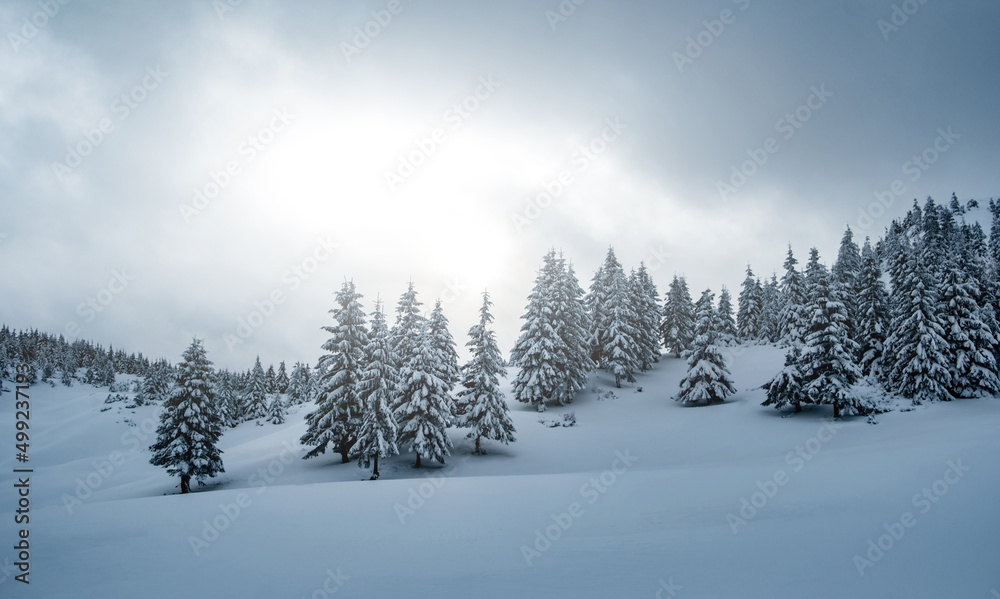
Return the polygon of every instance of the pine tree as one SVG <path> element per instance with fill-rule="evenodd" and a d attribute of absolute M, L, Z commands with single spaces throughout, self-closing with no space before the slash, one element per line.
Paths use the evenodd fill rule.
<path fill-rule="evenodd" d="M 653 364 L 659 361 L 660 351 L 659 326 L 660 322 L 659 294 L 644 264 L 640 263 L 639 269 L 632 271 L 629 278 L 628 285 L 630 301 L 634 308 L 636 316 L 632 326 L 637 332 L 637 342 L 639 350 L 638 363 L 640 370 L 645 371 L 651 368 Z"/>
<path fill-rule="evenodd" d="M 846 324 L 850 338 L 857 343 L 859 339 L 858 327 L 861 317 L 858 299 L 862 291 L 859 282 L 861 276 L 862 260 L 858 245 L 854 242 L 853 233 L 848 225 L 842 238 L 837 259 L 831 270 L 832 284 L 839 288 L 847 319 Z"/>
<path fill-rule="evenodd" d="M 309 458 L 325 453 L 328 445 L 332 445 L 332 450 L 341 454 L 342 463 L 349 462 L 349 451 L 354 444 L 361 421 L 362 408 L 359 389 L 366 349 L 369 341 L 364 312 L 360 304 L 361 294 L 357 292 L 353 281 L 345 281 L 335 298 L 338 307 L 330 310 L 337 325 L 322 328 L 332 336 L 321 348 L 326 352 L 320 359 L 322 372 L 315 410 L 306 416 L 307 431 L 301 438 L 302 445 L 314 446 L 304 457 Z"/>
<path fill-rule="evenodd" d="M 268 367 L 268 368 L 265 374 L 265 392 L 268 394 L 272 394 L 277 393 L 277 376 L 273 364 Z"/>
<path fill-rule="evenodd" d="M 169 366 L 165 360 L 157 360 L 144 374 L 140 389 L 136 395 L 134 401 L 137 406 L 149 405 L 162 403 L 169 396 L 171 384 Z"/>
<path fill-rule="evenodd" d="M 552 399 L 559 405 L 571 404 L 577 392 L 586 387 L 589 372 L 595 369 L 590 354 L 588 315 L 582 298 L 584 294 L 571 264 L 567 264 L 561 253 L 557 258 L 553 250 L 545 259 L 545 268 L 549 269 L 554 283 L 549 297 L 551 314 L 555 327 L 556 343 L 554 347 L 554 360 L 557 379 Z"/>
<path fill-rule="evenodd" d="M 462 368 L 462 389 L 457 395 L 456 410 L 458 426 L 472 429 L 466 437 L 475 440 L 475 454 L 483 454 L 481 443 L 482 439 L 494 440 L 507 444 L 516 440 L 514 436 L 515 431 L 504 396 L 500 389 L 500 378 L 507 376 L 494 332 L 488 328 L 494 320 L 490 312 L 492 305 L 488 293 L 484 291 L 479 323 L 469 329 L 470 340 L 466 344 L 470 349 L 472 358 Z"/>
<path fill-rule="evenodd" d="M 753 343 L 761 339 L 762 288 L 759 280 L 755 276 L 750 266 L 748 264 L 745 278 L 739 298 L 739 305 L 737 315 L 737 334 L 742 343 Z"/>
<path fill-rule="evenodd" d="M 200 340 L 195 339 L 183 355 L 183 359 L 178 368 L 177 383 L 160 416 L 156 442 L 149 448 L 152 453 L 150 464 L 165 467 L 171 476 L 179 476 L 181 493 L 189 493 L 192 478 L 202 485 L 205 478 L 212 477 L 224 471 L 220 450 L 216 447 L 222 433 L 221 423 L 213 408 L 213 399 L 211 386 L 212 368 Z"/>
<path fill-rule="evenodd" d="M 671 283 L 664 306 L 660 330 L 665 348 L 670 351 L 678 358 L 691 347 L 693 341 L 696 321 L 694 307 L 685 278 L 675 275 Z"/>
<path fill-rule="evenodd" d="M 438 376 L 448 385 L 450 391 L 461 379 L 455 342 L 448 328 L 449 322 L 443 313 L 441 301 L 437 300 L 434 308 L 427 322 L 428 332 L 430 336 L 433 349 L 440 356 L 437 362 L 439 370 Z"/>
<path fill-rule="evenodd" d="M 832 276 L 823 268 L 816 269 L 812 283 L 809 300 L 810 323 L 804 338 L 804 345 L 799 362 L 803 388 L 813 404 L 832 404 L 835 418 L 852 415 L 869 413 L 874 409 L 853 391 L 853 386 L 861 376 L 853 358 L 857 346 L 850 338 L 848 328 L 848 315 L 843 301 L 841 287 L 832 281 Z"/>
<path fill-rule="evenodd" d="M 308 398 L 308 389 L 309 385 L 308 366 L 300 362 L 296 362 L 292 369 L 292 371 L 286 391 L 290 404 L 294 405 L 304 403 Z"/>
<path fill-rule="evenodd" d="M 285 362 L 281 360 L 276 377 L 276 392 L 280 394 L 286 394 L 290 381 L 287 372 Z"/>
<path fill-rule="evenodd" d="M 536 276 L 535 285 L 528 297 L 527 311 L 521 318 L 525 321 L 520 330 L 520 334 L 511 352 L 510 365 L 519 370 L 512 384 L 515 400 L 538 407 L 538 411 L 545 411 L 545 402 L 559 399 L 565 380 L 561 372 L 557 352 L 562 343 L 553 300 L 557 282 L 554 264 L 556 260 L 554 251 L 550 251 L 545 258 L 545 263 Z"/>
<path fill-rule="evenodd" d="M 614 301 L 611 296 L 613 286 L 619 278 L 624 280 L 625 276 L 622 266 L 616 257 L 613 247 L 609 247 L 604 261 L 593 277 L 589 291 L 584 300 L 587 310 L 591 327 L 590 333 L 591 359 L 599 368 L 608 368 L 608 357 L 603 353 L 607 334 L 606 329 L 609 306 Z"/>
<path fill-rule="evenodd" d="M 719 345 L 726 346 L 736 343 L 737 337 L 737 330 L 731 294 L 724 284 L 721 289 L 720 295 L 716 312 L 716 318 L 718 325 L 718 341 Z"/>
<path fill-rule="evenodd" d="M 281 424 L 285 422 L 285 416 L 286 412 L 284 402 L 279 394 L 276 393 L 271 395 L 271 398 L 268 407 L 267 421 L 272 424 Z"/>
<path fill-rule="evenodd" d="M 767 396 L 762 406 L 772 406 L 779 410 L 791 407 L 796 413 L 801 412 L 801 404 L 810 402 L 803 385 L 801 366 L 802 359 L 800 345 L 795 342 L 787 351 L 783 369 L 770 381 L 761 387 L 767 391 Z"/>
<path fill-rule="evenodd" d="M 216 411 L 219 416 L 221 425 L 228 427 L 236 427 L 242 420 L 242 415 L 237 397 L 232 384 L 232 378 L 229 373 L 224 371 L 218 373 L 215 379 L 214 391 L 215 395 Z"/>
<path fill-rule="evenodd" d="M 716 321 L 714 303 L 714 295 L 710 289 L 706 289 L 696 305 L 697 315 L 696 337 L 687 359 L 688 371 L 680 383 L 680 391 L 674 399 L 683 403 L 689 404 L 703 401 L 707 404 L 724 401 L 729 395 L 736 393 L 726 361 L 717 344 L 718 333 L 715 327 Z"/>
<path fill-rule="evenodd" d="M 778 281 L 775 274 L 772 278 L 763 284 L 761 295 L 760 339 L 774 344 L 779 340 L 780 332 L 780 319 L 782 304 Z"/>
<path fill-rule="evenodd" d="M 803 276 L 796 268 L 798 262 L 795 258 L 790 244 L 784 264 L 785 272 L 781 282 L 780 289 L 782 306 L 779 318 L 779 340 L 784 345 L 793 346 L 801 343 L 802 336 L 808 325 L 808 320 L 805 310 L 807 299 L 805 281 Z"/>
<path fill-rule="evenodd" d="M 630 301 L 628 290 L 628 282 L 623 271 L 615 270 L 609 281 L 606 295 L 607 301 L 602 311 L 604 319 L 598 329 L 598 343 L 599 351 L 604 367 L 615 376 L 616 387 L 620 388 L 622 381 L 635 382 L 634 373 L 639 367 L 640 355 L 642 350 L 639 341 L 640 333 L 632 325 L 637 319 L 635 310 Z"/>
<path fill-rule="evenodd" d="M 388 329 L 381 302 L 377 302 L 373 316 L 368 345 L 365 352 L 367 362 L 359 387 L 362 395 L 363 415 L 356 442 L 350 450 L 350 457 L 357 457 L 359 467 L 373 466 L 372 481 L 379 478 L 379 459 L 397 455 L 399 451 L 396 441 L 398 434 L 398 425 L 392 411 L 399 382 L 399 375 L 391 352 Z"/>
<path fill-rule="evenodd" d="M 863 376 L 876 380 L 880 378 L 886 333 L 886 324 L 888 305 L 887 295 L 882 278 L 881 264 L 878 256 L 867 238 L 861 251 L 862 263 L 858 283 L 859 293 L 857 305 L 859 318 L 857 333 L 859 345 L 859 366 Z"/>
<path fill-rule="evenodd" d="M 414 341 L 412 353 L 400 369 L 400 383 L 398 389 L 400 402 L 394 413 L 399 426 L 399 444 L 416 454 L 415 468 L 421 467 L 423 458 L 433 459 L 443 464 L 446 456 L 450 455 L 451 442 L 446 432 L 454 413 L 454 402 L 450 395 L 447 382 L 440 378 L 438 362 L 440 355 L 434 348 L 431 337 L 425 327 Z"/>
<path fill-rule="evenodd" d="M 244 406 L 243 414 L 244 420 L 254 420 L 266 418 L 268 414 L 268 406 L 266 386 L 266 376 L 261 363 L 258 355 L 250 375 L 250 378 L 244 392 L 243 402 Z"/>
<path fill-rule="evenodd" d="M 415 345 L 425 325 L 426 319 L 421 315 L 420 308 L 422 304 L 417 298 L 417 294 L 413 282 L 409 281 L 407 290 L 401 296 L 397 304 L 395 323 L 390 331 L 390 344 L 392 353 L 397 361 L 397 368 L 410 359 L 415 351 Z"/>
<path fill-rule="evenodd" d="M 918 403 L 937 400 L 951 400 L 948 344 L 939 312 L 939 295 L 932 273 L 927 265 L 932 253 L 906 238 L 909 233 L 905 229 L 892 240 L 891 246 L 895 253 L 890 263 L 890 273 L 892 280 L 891 306 L 892 310 L 890 332 L 885 344 L 883 373 L 885 386 Z M 912 224 L 921 214 L 911 210 L 908 219 Z"/>

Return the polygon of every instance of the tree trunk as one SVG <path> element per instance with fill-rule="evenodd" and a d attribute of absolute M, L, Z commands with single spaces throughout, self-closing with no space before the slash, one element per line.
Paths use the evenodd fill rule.
<path fill-rule="evenodd" d="M 349 453 L 348 449 L 344 448 L 342 448 L 340 452 L 341 453 L 342 463 L 347 463 L 350 461 L 349 457 Z"/>
<path fill-rule="evenodd" d="M 481 435 L 476 437 L 475 448 L 475 452 L 478 456 L 482 454 L 480 446 Z"/>
<path fill-rule="evenodd" d="M 794 405 L 795 407 L 794 412 L 799 414 L 802 410 L 800 401 L 796 401 Z"/>
<path fill-rule="evenodd" d="M 374 465 L 373 472 L 372 476 L 370 480 L 377 480 L 379 477 L 378 459 L 379 457 L 378 453 L 375 453 L 374 458 Z"/>
<path fill-rule="evenodd" d="M 416 455 L 415 468 L 421 468 L 421 455 L 422 454 L 418 453 Z"/>
<path fill-rule="evenodd" d="M 181 477 L 181 494 L 189 493 L 190 489 L 190 475 L 182 474 Z"/>
<path fill-rule="evenodd" d="M 836 400 L 835 399 L 833 403 L 834 411 L 834 419 L 839 419 L 840 417 L 840 402 Z"/>

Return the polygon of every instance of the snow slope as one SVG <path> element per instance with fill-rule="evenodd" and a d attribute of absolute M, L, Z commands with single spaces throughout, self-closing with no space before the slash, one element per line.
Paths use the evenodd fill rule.
<path fill-rule="evenodd" d="M 760 404 L 764 393 L 756 388 L 779 370 L 784 356 L 775 348 L 755 347 L 732 358 L 733 378 L 740 392 L 725 404 L 686 408 L 671 400 L 685 365 L 670 358 L 604 402 L 588 389 L 572 406 L 539 413 L 513 405 L 518 442 L 508 447 L 489 446 L 490 456 L 470 456 L 471 443 L 451 430 L 457 448 L 447 467 L 413 470 L 411 454 L 388 460 L 381 481 L 367 481 L 368 472 L 333 456 L 304 461 L 297 440 L 304 430 L 304 405 L 281 426 L 247 424 L 225 431 L 221 444 L 227 473 L 189 496 L 176 495 L 177 480 L 147 462 L 158 407 L 101 411 L 107 392 L 87 386 L 31 388 L 31 585 L 13 581 L 14 507 L 13 394 L 4 394 L 0 407 L 0 507 L 7 515 L 0 526 L 1 597 L 212 597 L 564 597 L 829 598 L 946 597 L 989 599 L 1000 586 L 1000 513 L 1000 400 L 969 400 L 880 415 L 874 427 L 861 418 L 834 424 L 828 407 L 786 418 Z M 567 411 L 576 412 L 577 426 L 548 428 L 537 421 L 558 419 Z M 602 391 L 613 386 L 613 378 L 602 372 L 591 377 Z M 867 556 L 870 540 L 889 548 Z"/>

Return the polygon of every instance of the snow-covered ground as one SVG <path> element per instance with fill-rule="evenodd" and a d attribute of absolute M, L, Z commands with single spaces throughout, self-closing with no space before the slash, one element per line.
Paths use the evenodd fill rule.
<path fill-rule="evenodd" d="M 589 389 L 573 405 L 539 414 L 522 405 L 511 406 L 519 440 L 509 447 L 488 446 L 489 456 L 470 456 L 471 443 L 454 430 L 455 452 L 447 466 L 413 470 L 411 454 L 388 460 L 378 482 L 367 481 L 368 472 L 331 455 L 304 462 L 298 442 L 309 406 L 300 406 L 282 426 L 245 424 L 225 432 L 221 442 L 226 473 L 189 496 L 176 495 L 177 479 L 147 462 L 158 407 L 126 410 L 120 402 L 103 412 L 106 389 L 37 385 L 31 389 L 31 585 L 13 580 L 16 496 L 13 393 L 0 402 L 0 510 L 8 514 L 0 525 L 1 597 L 177 598 L 280 597 L 555 597 L 840 598 L 941 597 L 993 599 L 1000 588 L 1000 399 L 959 401 L 880 415 L 876 426 L 861 418 L 834 424 L 828 407 L 785 418 L 760 404 L 764 393 L 756 388 L 780 369 L 784 355 L 774 348 L 758 347 L 732 358 L 733 378 L 741 392 L 722 405 L 686 408 L 671 400 L 685 365 L 671 358 L 603 402 Z M 551 428 L 539 423 L 573 411 L 577 425 Z M 614 385 L 607 374 L 591 377 L 602 392 Z"/>

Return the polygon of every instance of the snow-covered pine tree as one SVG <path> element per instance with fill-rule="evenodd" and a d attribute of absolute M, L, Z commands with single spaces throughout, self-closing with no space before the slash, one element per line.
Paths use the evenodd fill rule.
<path fill-rule="evenodd" d="M 848 319 L 846 324 L 850 338 L 860 344 L 858 328 L 861 317 L 858 302 L 861 292 L 859 282 L 861 275 L 862 261 L 859 248 L 853 237 L 853 232 L 848 225 L 842 238 L 837 259 L 831 269 L 832 280 L 831 285 L 835 285 L 840 288 L 840 293 Z"/>
<path fill-rule="evenodd" d="M 475 439 L 475 454 L 484 454 L 481 444 L 483 439 L 498 441 L 507 444 L 515 441 L 515 429 L 500 387 L 500 378 L 506 377 L 503 359 L 497 344 L 494 332 L 489 328 L 494 319 L 490 311 L 493 304 L 490 300 L 488 292 L 484 292 L 479 323 L 469 329 L 469 340 L 466 345 L 470 348 L 471 358 L 462 368 L 462 389 L 456 396 L 456 425 L 463 428 L 471 428 L 466 438 Z"/>
<path fill-rule="evenodd" d="M 169 366 L 165 360 L 156 360 L 146 371 L 142 379 L 142 383 L 134 401 L 137 406 L 149 405 L 162 403 L 169 396 L 171 383 L 170 379 L 171 377 Z"/>
<path fill-rule="evenodd" d="M 577 392 L 586 387 L 589 372 L 595 368 L 590 356 L 589 331 L 588 317 L 583 301 L 584 292 L 579 283 L 572 265 L 567 263 L 560 253 L 557 259 L 553 250 L 545 259 L 546 268 L 550 269 L 554 283 L 550 297 L 553 320 L 556 324 L 556 335 L 557 341 L 554 349 L 556 369 L 558 380 L 552 399 L 559 405 L 571 404 Z"/>
<path fill-rule="evenodd" d="M 337 308 L 331 309 L 336 325 L 322 328 L 332 336 L 321 348 L 326 352 L 320 359 L 322 370 L 315 410 L 306 416 L 307 430 L 300 440 L 302 444 L 314 447 L 303 458 L 310 458 L 325 453 L 328 446 L 341 455 L 342 464 L 349 462 L 349 450 L 354 445 L 361 422 L 362 409 L 359 386 L 366 357 L 365 352 L 369 339 L 364 312 L 360 304 L 361 294 L 357 292 L 353 281 L 345 281 L 335 297 Z"/>
<path fill-rule="evenodd" d="M 800 343 L 793 343 L 786 353 L 783 369 L 770 381 L 761 387 L 767 391 L 767 396 L 762 406 L 772 406 L 779 410 L 791 407 L 796 413 L 801 412 L 801 404 L 811 402 L 803 387 L 802 374 L 800 370 L 801 356 Z"/>
<path fill-rule="evenodd" d="M 703 401 L 707 404 L 724 401 L 727 397 L 736 392 L 725 358 L 717 344 L 718 333 L 715 329 L 716 319 L 714 304 L 714 294 L 707 288 L 702 294 L 696 305 L 697 322 L 695 339 L 687 357 L 688 371 L 680 383 L 680 391 L 674 399 L 687 404 Z"/>
<path fill-rule="evenodd" d="M 398 445 L 417 455 L 414 467 L 421 468 L 423 458 L 432 459 L 444 464 L 446 456 L 450 455 L 451 442 L 446 431 L 452 420 L 454 412 L 454 401 L 450 395 L 448 383 L 440 378 L 438 362 L 442 357 L 435 349 L 432 339 L 425 326 L 414 341 L 412 353 L 400 369 L 399 398 L 400 403 L 394 412 L 399 428 Z"/>
<path fill-rule="evenodd" d="M 285 362 L 281 360 L 276 376 L 276 392 L 280 394 L 286 394 L 290 381 L 287 372 Z"/>
<path fill-rule="evenodd" d="M 510 365 L 519 370 L 512 384 L 515 400 L 538 407 L 538 411 L 545 411 L 545 402 L 559 399 L 564 380 L 557 354 L 561 343 L 553 298 L 557 282 L 555 278 L 555 253 L 553 249 L 545 256 L 543 268 L 539 270 L 535 280 L 535 285 L 529 295 L 525 314 L 521 318 L 525 321 L 521 327 L 519 336 L 511 352 Z"/>
<path fill-rule="evenodd" d="M 920 238 L 914 232 L 914 224 L 920 220 L 919 208 L 915 206 L 916 211 L 911 210 L 901 230 L 888 240 L 887 246 L 893 253 L 889 261 L 892 289 L 890 296 L 891 321 L 883 355 L 883 383 L 889 389 L 897 392 L 917 404 L 924 401 L 951 400 L 950 356 L 939 311 L 939 292 L 927 261 L 932 252 L 925 252 Z"/>
<path fill-rule="evenodd" d="M 449 330 L 449 321 L 444 315 L 441 301 L 437 300 L 427 322 L 427 331 L 430 336 L 433 349 L 440 356 L 437 362 L 439 370 L 438 376 L 447 384 L 450 391 L 461 380 L 461 376 L 456 349 L 456 344 Z"/>
<path fill-rule="evenodd" d="M 303 404 L 307 399 L 309 379 L 308 374 L 308 366 L 300 362 L 296 362 L 292 369 L 288 384 L 286 391 L 291 405 Z"/>
<path fill-rule="evenodd" d="M 639 268 L 631 272 L 628 282 L 629 293 L 636 317 L 632 325 L 637 332 L 637 341 L 639 348 L 638 364 L 641 371 L 645 371 L 651 368 L 653 364 L 659 361 L 660 354 L 659 323 L 660 319 L 659 294 L 644 264 L 640 262 Z"/>
<path fill-rule="evenodd" d="M 365 352 L 367 361 L 359 387 L 362 397 L 363 413 L 361 425 L 358 431 L 357 440 L 350 450 L 350 457 L 357 457 L 359 468 L 373 466 L 371 481 L 379 478 L 379 459 L 397 455 L 399 451 L 396 441 L 398 434 L 398 425 L 392 411 L 399 382 L 399 378 L 395 360 L 391 353 L 388 329 L 381 302 L 377 300 L 372 322 L 368 345 Z"/>
<path fill-rule="evenodd" d="M 216 374 L 214 388 L 216 411 L 220 419 L 222 425 L 228 427 L 236 427 L 242 420 L 242 416 L 239 402 L 233 386 L 231 374 L 225 371 L 221 371 Z"/>
<path fill-rule="evenodd" d="M 737 341 L 737 331 L 731 294 L 724 284 L 721 288 L 719 299 L 716 311 L 716 318 L 718 325 L 718 344 L 722 346 L 734 345 Z"/>
<path fill-rule="evenodd" d="M 685 278 L 674 275 L 666 297 L 660 330 L 665 348 L 670 351 L 678 358 L 691 347 L 693 341 L 696 322 L 694 304 L 690 295 Z"/>
<path fill-rule="evenodd" d="M 266 386 L 266 376 L 258 355 L 254 366 L 251 372 L 249 380 L 244 391 L 243 402 L 244 420 L 254 420 L 266 418 L 268 414 L 268 404 Z"/>
<path fill-rule="evenodd" d="M 804 346 L 798 364 L 803 387 L 811 402 L 817 404 L 829 404 L 833 406 L 834 418 L 869 413 L 874 409 L 854 391 L 853 386 L 861 376 L 853 357 L 856 352 L 856 345 L 850 338 L 847 326 L 848 318 L 840 286 L 832 281 L 832 277 L 818 261 L 818 251 L 810 289 L 809 305 L 810 323 L 804 337 Z"/>
<path fill-rule="evenodd" d="M 881 262 L 867 237 L 860 254 L 862 262 L 858 284 L 859 294 L 857 304 L 859 318 L 857 332 L 859 347 L 859 365 L 862 376 L 875 380 L 880 378 L 887 324 L 888 310 L 888 300 L 882 277 Z"/>
<path fill-rule="evenodd" d="M 741 343 L 753 343 L 758 341 L 761 337 L 762 289 L 761 283 L 755 276 L 749 264 L 747 265 L 746 274 L 738 300 L 737 323 L 737 334 Z"/>
<path fill-rule="evenodd" d="M 280 394 L 275 393 L 271 394 L 268 406 L 268 410 L 267 421 L 272 424 L 281 424 L 285 422 L 286 408 L 283 400 Z"/>
<path fill-rule="evenodd" d="M 184 353 L 182 362 L 178 366 L 176 386 L 164 405 L 157 431 L 157 439 L 150 449 L 152 456 L 149 463 L 167 468 L 168 475 L 180 477 L 180 490 L 182 494 L 189 492 L 192 478 L 201 484 L 205 478 L 224 472 L 220 451 L 216 446 L 222 434 L 222 427 L 218 416 L 213 408 L 213 398 L 211 386 L 212 367 L 200 340 L 195 339 Z"/>
<path fill-rule="evenodd" d="M 426 319 L 421 313 L 420 307 L 422 303 L 417 298 L 414 282 L 410 281 L 406 290 L 399 298 L 395 312 L 396 316 L 395 323 L 391 329 L 389 338 L 392 354 L 397 361 L 397 369 L 409 359 L 415 350 L 415 345 L 425 325 Z"/>
<path fill-rule="evenodd" d="M 591 358 L 598 368 L 607 368 L 607 357 L 603 353 L 605 328 L 608 317 L 607 312 L 611 303 L 612 286 L 617 278 L 625 278 L 624 271 L 621 264 L 617 259 L 613 247 L 609 247 L 605 259 L 593 277 L 589 291 L 584 300 L 589 317 L 590 331 Z"/>
<path fill-rule="evenodd" d="M 771 343 L 776 343 L 779 339 L 782 300 L 776 275 L 772 275 L 771 279 L 764 282 L 762 287 L 761 300 L 760 333 L 761 340 Z"/>
<path fill-rule="evenodd" d="M 798 263 L 790 244 L 784 264 L 785 271 L 780 286 L 781 299 L 782 305 L 779 320 L 779 340 L 782 345 L 793 346 L 801 343 L 804 332 L 808 325 L 808 318 L 806 313 L 807 293 L 804 277 L 796 267 Z"/>
<path fill-rule="evenodd" d="M 613 275 L 608 282 L 607 302 L 602 311 L 604 320 L 598 328 L 598 343 L 599 351 L 604 367 L 615 376 L 616 387 L 620 388 L 622 381 L 635 382 L 634 373 L 639 367 L 642 349 L 639 342 L 640 332 L 631 324 L 638 320 L 628 292 L 628 281 L 621 269 L 611 270 Z"/>
<path fill-rule="evenodd" d="M 267 394 L 273 394 L 277 392 L 276 372 L 274 367 L 272 363 L 268 368 L 265 373 L 265 390 Z"/>
<path fill-rule="evenodd" d="M 964 250 L 963 243 L 951 246 L 944 259 L 944 278 L 940 281 L 941 305 L 945 338 L 949 346 L 949 353 L 952 357 L 950 368 L 951 381 L 950 392 L 957 398 L 968 398 L 1000 394 L 1000 381 L 997 376 L 997 363 L 993 352 L 997 342 L 988 323 L 983 321 L 979 300 L 981 294 L 978 283 L 963 265 L 964 259 L 973 259 Z"/>

